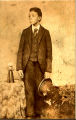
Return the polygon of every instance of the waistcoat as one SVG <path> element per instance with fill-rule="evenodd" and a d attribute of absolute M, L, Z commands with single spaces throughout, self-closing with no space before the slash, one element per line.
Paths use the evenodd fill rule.
<path fill-rule="evenodd" d="M 32 41 L 31 39 L 32 43 L 31 41 L 32 45 L 31 43 L 31 49 L 30 60 L 33 61 L 37 61 L 38 59 L 38 33 L 34 38 L 34 34 L 32 32 Z"/>

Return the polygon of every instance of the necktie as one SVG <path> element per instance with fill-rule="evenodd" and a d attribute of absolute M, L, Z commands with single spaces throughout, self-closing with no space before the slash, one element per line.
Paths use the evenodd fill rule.
<path fill-rule="evenodd" d="M 35 38 L 38 32 L 38 29 L 36 27 L 34 30 L 34 36 Z"/>

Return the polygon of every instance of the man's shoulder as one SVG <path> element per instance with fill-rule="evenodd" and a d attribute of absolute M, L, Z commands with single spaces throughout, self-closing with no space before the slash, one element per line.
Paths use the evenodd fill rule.
<path fill-rule="evenodd" d="M 32 29 L 32 25 L 30 25 L 30 26 L 23 29 L 23 33 L 28 32 L 30 32 L 28 31 Z M 49 30 L 43 26 L 41 25 L 40 24 L 41 27 L 46 33 L 50 31 Z"/>
<path fill-rule="evenodd" d="M 47 32 L 49 32 L 49 30 L 43 26 L 41 25 L 42 28 Z"/>
<path fill-rule="evenodd" d="M 24 27 L 23 32 L 29 31 L 27 30 L 31 29 L 31 26 L 25 28 Z"/>

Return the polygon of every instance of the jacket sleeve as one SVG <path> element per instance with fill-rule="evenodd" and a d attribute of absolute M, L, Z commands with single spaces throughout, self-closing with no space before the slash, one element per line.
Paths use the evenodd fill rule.
<path fill-rule="evenodd" d="M 19 70 L 21 70 L 23 69 L 22 65 L 23 67 L 22 63 L 23 55 L 24 43 L 24 30 L 21 35 L 20 44 L 19 42 L 19 47 L 17 55 L 17 59 L 16 68 L 17 72 Z"/>
<path fill-rule="evenodd" d="M 47 49 L 46 53 L 47 51 L 46 55 L 47 53 L 46 60 L 47 64 L 46 67 L 46 71 L 44 72 L 48 72 L 52 73 L 52 46 L 51 37 L 49 31 L 47 29 L 46 34 L 46 51 Z"/>

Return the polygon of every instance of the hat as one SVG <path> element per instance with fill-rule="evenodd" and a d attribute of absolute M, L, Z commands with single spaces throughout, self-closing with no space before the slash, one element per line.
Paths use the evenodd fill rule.
<path fill-rule="evenodd" d="M 38 91 L 40 96 L 45 96 L 49 93 L 47 92 L 50 92 L 52 85 L 52 80 L 50 78 L 46 79 L 44 78 L 40 83 L 38 87 Z"/>

